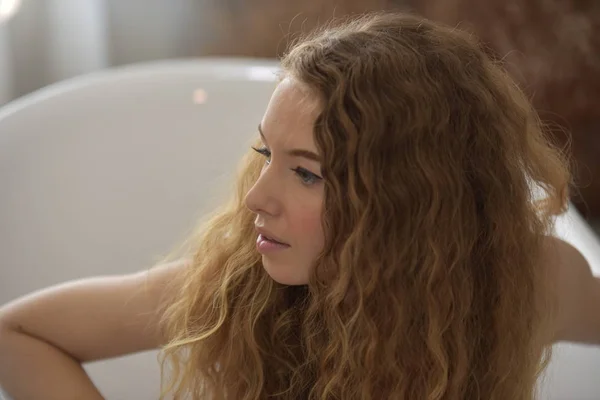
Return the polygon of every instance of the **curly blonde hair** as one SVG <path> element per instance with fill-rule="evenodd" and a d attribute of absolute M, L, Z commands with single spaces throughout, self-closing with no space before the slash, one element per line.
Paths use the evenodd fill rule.
<path fill-rule="evenodd" d="M 171 342 L 162 351 L 163 380 L 171 370 L 163 395 L 170 393 L 176 398 L 251 399 L 447 399 L 524 400 L 534 398 L 537 378 L 549 359 L 549 326 L 554 310 L 545 269 L 540 263 L 544 237 L 553 231 L 554 216 L 566 210 L 571 179 L 567 153 L 548 141 L 545 130 L 526 97 L 495 60 L 489 58 L 476 40 L 463 32 L 406 14 L 378 13 L 332 23 L 298 42 L 282 59 L 282 73 L 303 84 L 323 105 L 314 126 L 315 143 L 323 156 L 325 245 L 307 286 L 284 286 L 273 281 L 263 269 L 255 247 L 254 214 L 244 206 L 244 196 L 261 172 L 264 160 L 252 151 L 245 158 L 233 198 L 190 238 L 192 267 L 187 269 L 176 299 L 164 308 L 163 327 Z M 536 198 L 536 187 L 546 195 Z"/>

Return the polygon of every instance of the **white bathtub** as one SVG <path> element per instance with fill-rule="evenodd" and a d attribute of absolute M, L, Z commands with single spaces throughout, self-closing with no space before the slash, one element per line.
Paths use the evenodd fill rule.
<path fill-rule="evenodd" d="M 261 61 L 205 59 L 154 63 L 110 70 L 60 83 L 0 108 L 0 304 L 36 289 L 67 280 L 94 275 L 132 272 L 149 266 L 193 225 L 195 217 L 214 206 L 226 187 L 219 184 L 223 177 L 230 176 L 240 155 L 247 149 L 275 84 L 276 64 Z M 600 349 L 560 345 L 542 388 L 544 399 L 600 399 Z M 86 368 L 107 399 L 157 399 L 159 385 L 156 352 L 149 352 L 90 364 Z M 600 275 L 600 243 L 578 214 L 573 209 L 559 220 L 558 234 L 580 249 Z"/>

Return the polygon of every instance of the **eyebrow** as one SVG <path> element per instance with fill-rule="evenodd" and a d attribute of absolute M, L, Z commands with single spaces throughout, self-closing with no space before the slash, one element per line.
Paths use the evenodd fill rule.
<path fill-rule="evenodd" d="M 287 152 L 287 154 L 291 156 L 302 157 L 308 159 L 312 161 L 321 162 L 320 156 L 311 151 L 303 149 L 292 149 Z M 261 137 L 265 144 L 267 144 L 267 143 L 266 139 L 262 130 L 261 124 L 258 125 L 258 130 Z"/>

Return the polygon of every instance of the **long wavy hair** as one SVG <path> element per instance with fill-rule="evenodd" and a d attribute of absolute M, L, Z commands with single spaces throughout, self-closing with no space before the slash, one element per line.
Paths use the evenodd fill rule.
<path fill-rule="evenodd" d="M 571 177 L 568 153 L 551 142 L 529 101 L 496 60 L 490 59 L 476 39 L 460 31 L 406 14 L 377 13 L 332 23 L 297 42 L 282 59 L 282 73 L 303 85 L 322 105 L 314 126 L 315 143 L 323 156 L 325 244 L 307 286 L 284 286 L 273 281 L 263 268 L 255 247 L 254 214 L 245 207 L 243 198 L 261 172 L 264 160 L 250 151 L 244 160 L 232 201 L 218 211 L 187 240 L 191 265 L 183 274 L 177 298 L 165 305 L 162 326 L 170 341 L 162 350 L 163 394 L 176 398 L 249 399 L 449 399 L 522 400 L 535 398 L 537 380 L 549 358 L 551 322 L 555 308 L 546 268 L 540 263 L 545 236 L 552 234 L 555 216 L 567 210 Z"/>

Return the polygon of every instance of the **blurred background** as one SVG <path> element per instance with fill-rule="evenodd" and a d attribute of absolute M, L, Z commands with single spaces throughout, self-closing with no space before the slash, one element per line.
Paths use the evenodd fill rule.
<path fill-rule="evenodd" d="M 552 124 L 552 138 L 561 146 L 568 145 L 574 160 L 575 180 L 579 190 L 573 194 L 572 201 L 586 220 L 596 227 L 600 227 L 600 49 L 600 1 L 592 0 L 287 0 L 0 0 L 0 106 L 47 85 L 79 75 L 117 66 L 155 60 L 212 56 L 231 56 L 274 59 L 283 53 L 289 40 L 331 18 L 374 10 L 400 10 L 416 12 L 424 16 L 472 31 L 484 41 L 492 54 L 503 59 L 509 71 L 531 97 L 542 118 Z"/>

